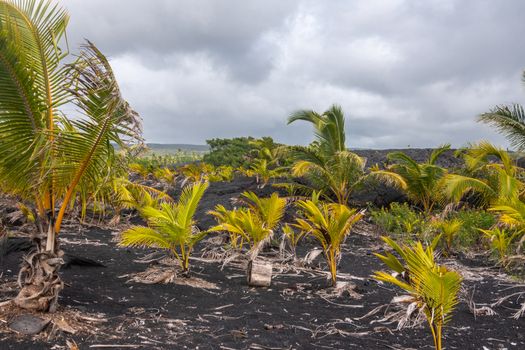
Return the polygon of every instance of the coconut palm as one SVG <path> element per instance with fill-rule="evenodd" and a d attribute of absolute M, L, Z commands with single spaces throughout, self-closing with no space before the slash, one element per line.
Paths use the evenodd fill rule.
<path fill-rule="evenodd" d="M 231 210 L 227 210 L 223 205 L 218 205 L 214 211 L 210 211 L 209 214 L 213 215 L 219 224 L 209 229 L 212 231 L 222 231 L 230 233 L 230 242 L 236 248 L 240 249 L 245 241 L 250 245 L 250 258 L 253 260 L 257 256 L 259 251 L 271 238 L 275 230 L 279 224 L 283 216 L 286 205 L 286 199 L 279 197 L 277 193 L 273 193 L 269 198 L 261 198 L 252 192 L 244 192 L 242 195 L 245 201 L 247 207 Z"/>
<path fill-rule="evenodd" d="M 345 141 L 346 137 L 345 130 L 345 118 L 341 106 L 333 105 L 328 110 L 321 114 L 319 114 L 312 110 L 300 110 L 293 113 L 288 119 L 288 125 L 299 120 L 305 121 L 313 124 L 318 149 L 320 154 L 327 157 L 331 156 L 339 152 L 346 151 L 346 146 Z"/>
<path fill-rule="evenodd" d="M 497 106 L 490 111 L 479 116 L 478 120 L 494 127 L 502 134 L 506 136 L 512 146 L 519 151 L 525 151 L 525 112 L 523 106 L 516 104 L 507 106 L 503 105 Z M 525 71 L 523 74 L 523 80 L 525 83 Z"/>
<path fill-rule="evenodd" d="M 312 235 L 321 245 L 330 270 L 332 284 L 335 286 L 337 278 L 337 265 L 340 257 L 341 249 L 341 245 L 355 223 L 359 221 L 364 214 L 339 203 L 328 203 L 320 202 L 315 194 L 312 200 L 305 200 L 297 202 L 297 206 L 301 210 L 303 217 L 297 219 L 293 226 L 297 228 L 305 235 Z"/>
<path fill-rule="evenodd" d="M 450 219 L 438 220 L 433 224 L 438 233 L 438 237 L 436 237 L 437 240 L 444 239 L 446 252 L 447 254 L 452 252 L 454 239 L 463 227 L 464 223 L 461 219 L 457 218 Z"/>
<path fill-rule="evenodd" d="M 314 190 L 323 192 L 326 199 L 334 199 L 341 204 L 346 204 L 352 192 L 365 181 L 364 171 L 366 160 L 346 149 L 345 142 L 344 115 L 341 107 L 334 105 L 322 114 L 309 110 L 303 110 L 293 113 L 288 119 L 288 124 L 301 120 L 313 124 L 316 140 L 309 147 L 294 147 L 293 154 L 295 161 L 292 170 L 294 176 L 305 176 Z"/>
<path fill-rule="evenodd" d="M 420 164 L 403 152 L 395 152 L 388 154 L 388 160 L 394 162 L 394 164 L 389 165 L 384 169 L 380 169 L 377 166 L 372 168 L 372 176 L 384 182 L 399 188 L 405 192 L 408 198 L 416 204 L 420 205 L 426 214 L 430 213 L 435 206 L 440 200 L 441 195 L 440 186 L 440 182 L 442 178 L 448 171 L 435 163 L 443 153 L 450 149 L 450 145 L 444 145 L 434 150 L 429 157 L 427 161 Z"/>
<path fill-rule="evenodd" d="M 200 231 L 195 224 L 194 216 L 200 201 L 205 191 L 208 187 L 208 182 L 195 183 L 184 188 L 180 197 L 177 203 L 162 203 L 159 208 L 148 206 L 140 209 L 141 215 L 148 221 L 148 227 L 142 226 L 134 226 L 121 233 L 120 246 L 145 247 L 155 247 L 169 250 L 177 259 L 184 274 L 189 273 L 189 259 L 194 246 L 205 237 L 208 231 Z"/>
<path fill-rule="evenodd" d="M 457 272 L 448 270 L 445 266 L 438 265 L 435 261 L 432 247 L 424 248 L 419 241 L 411 246 L 400 246 L 388 237 L 383 237 L 384 241 L 397 252 L 401 260 L 390 253 L 375 255 L 396 274 L 386 272 L 376 272 L 374 276 L 377 280 L 393 284 L 403 289 L 410 294 L 408 301 L 425 314 L 431 330 L 436 350 L 442 350 L 442 327 L 451 319 L 451 314 L 458 303 L 458 295 L 461 285 L 462 278 Z"/>
<path fill-rule="evenodd" d="M 66 212 L 73 207 L 79 191 L 92 192 L 109 172 L 116 157 L 113 143 L 125 149 L 131 141 L 139 140 L 140 125 L 138 116 L 123 99 L 109 63 L 102 53 L 90 42 L 86 42 L 77 58 L 70 64 L 64 64 L 68 51 L 61 46 L 69 19 L 68 13 L 51 1 L 17 0 L 0 0 L 0 182 L 4 191 L 18 196 L 26 202 L 33 203 L 37 215 L 36 220 L 37 231 L 33 236 L 36 245 L 35 250 L 25 257 L 19 278 L 21 290 L 14 303 L 22 307 L 50 312 L 56 308 L 58 295 L 63 286 L 58 273 L 62 260 L 57 238 Z M 83 117 L 68 119 L 60 108 L 67 103 L 75 103 Z"/>
<path fill-rule="evenodd" d="M 269 163 L 267 159 L 256 159 L 245 172 L 246 175 L 255 177 L 257 182 L 260 183 L 260 187 L 263 188 L 268 184 L 271 179 L 281 176 L 285 173 L 285 169 L 281 167 L 276 167 Z"/>
<path fill-rule="evenodd" d="M 523 169 L 516 166 L 515 161 L 508 152 L 485 141 L 483 141 L 473 145 L 464 152 L 463 156 L 465 163 L 467 173 L 463 175 L 457 174 L 447 174 L 443 179 L 443 189 L 446 196 L 453 201 L 458 202 L 469 192 L 479 193 L 481 205 L 493 205 L 510 201 L 516 198 L 521 198 L 524 187 L 523 183 L 520 179 L 523 175 Z"/>

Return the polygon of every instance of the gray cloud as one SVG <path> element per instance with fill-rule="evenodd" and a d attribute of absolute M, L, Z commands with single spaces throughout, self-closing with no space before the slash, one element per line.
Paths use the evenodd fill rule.
<path fill-rule="evenodd" d="M 294 1 L 219 1 L 61 0 L 71 13 L 69 32 L 70 43 L 80 43 L 83 37 L 94 41 L 111 59 L 126 98 L 143 115 L 146 139 L 151 142 L 180 143 L 203 143 L 206 138 L 248 135 L 259 136 L 270 135 L 282 142 L 305 144 L 313 138 L 307 125 L 286 126 L 286 116 L 294 110 L 304 108 L 323 111 L 332 103 L 342 104 L 347 116 L 348 145 L 354 147 L 424 147 L 449 142 L 456 146 L 483 138 L 505 145 L 503 138 L 486 127 L 475 122 L 475 116 L 498 104 L 522 101 L 525 95 L 519 78 L 525 66 L 525 48 L 514 39 L 525 29 L 521 14 L 525 12 L 525 3 L 521 1 L 459 0 L 393 0 L 389 1 L 369 0 L 319 2 L 314 0 Z"/>

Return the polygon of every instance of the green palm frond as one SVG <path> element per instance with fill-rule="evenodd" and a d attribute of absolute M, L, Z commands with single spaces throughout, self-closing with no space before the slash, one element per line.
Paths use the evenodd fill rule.
<path fill-rule="evenodd" d="M 459 202 L 467 193 L 471 191 L 481 193 L 486 202 L 488 201 L 496 195 L 495 191 L 484 181 L 479 179 L 469 177 L 455 174 L 448 174 L 444 177 L 442 182 L 446 197 L 449 198 L 455 202 Z"/>
<path fill-rule="evenodd" d="M 386 170 L 380 170 L 378 169 L 371 172 L 372 176 L 382 182 L 389 185 L 403 190 L 409 188 L 403 176 L 395 172 Z"/>
<path fill-rule="evenodd" d="M 442 182 L 442 186 L 447 197 L 457 202 L 467 193 L 472 191 L 481 194 L 481 198 L 483 204 L 492 204 L 503 201 L 509 201 L 520 196 L 525 186 L 520 178 L 522 169 L 516 166 L 513 158 L 508 152 L 485 141 L 470 145 L 463 155 L 469 176 L 459 175 L 447 175 Z"/>
<path fill-rule="evenodd" d="M 437 149 L 433 150 L 428 160 L 428 164 L 433 165 L 435 165 L 436 162 L 441 155 L 447 151 L 450 150 L 451 145 L 449 144 L 444 144 L 446 145 L 439 146 Z"/>
<path fill-rule="evenodd" d="M 508 106 L 497 106 L 489 112 L 480 115 L 478 119 L 480 121 L 491 126 L 495 127 L 497 131 L 505 136 L 509 140 L 510 144 L 518 150 L 521 151 L 525 150 L 525 112 L 523 106 L 516 104 Z"/>
<path fill-rule="evenodd" d="M 48 191 L 51 181 L 50 159 L 52 150 L 49 146 L 50 132 L 56 127 L 57 107 L 69 101 L 70 95 L 66 87 L 66 78 L 67 70 L 61 62 L 65 53 L 58 44 L 64 36 L 69 17 L 63 9 L 49 1 L 13 1 L 1 0 L 0 6 L 0 180 L 3 184 L 4 190 L 20 195 L 27 199 L 35 199 L 39 205 L 48 205 L 42 198 Z"/>
<path fill-rule="evenodd" d="M 122 231 L 120 245 L 124 246 L 135 247 L 154 247 L 164 249 L 172 249 L 172 244 L 168 237 L 151 228 L 147 227 L 139 226 L 134 226 L 129 229 L 123 232 Z"/>
<path fill-rule="evenodd" d="M 247 207 L 228 210 L 222 205 L 216 206 L 215 210 L 208 213 L 214 216 L 218 224 L 210 229 L 210 231 L 228 232 L 230 235 L 230 241 L 234 248 L 242 248 L 243 241 L 239 245 L 238 237 L 242 237 L 250 247 L 250 252 L 252 260 L 257 255 L 258 251 L 271 237 L 274 231 L 283 217 L 286 204 L 286 199 L 279 197 L 277 193 L 273 193 L 269 198 L 261 198 L 252 192 L 245 192 L 241 195 L 245 200 Z"/>
<path fill-rule="evenodd" d="M 489 211 L 498 212 L 500 215 L 499 221 L 504 224 L 512 228 L 525 228 L 525 203 L 524 203 L 518 199 L 515 199 L 508 202 L 503 203 L 494 205 L 489 208 Z"/>
<path fill-rule="evenodd" d="M 179 201 L 177 205 L 179 209 L 177 220 L 178 224 L 183 227 L 189 227 L 192 223 L 193 217 L 197 209 L 198 205 L 209 185 L 206 181 L 202 183 L 197 183 L 191 186 L 184 188 L 180 197 Z"/>
<path fill-rule="evenodd" d="M 73 121 L 74 130 L 68 132 L 62 131 L 57 136 L 60 141 L 55 143 L 55 149 L 62 162 L 56 169 L 57 177 L 56 184 L 59 190 L 64 190 L 64 200 L 58 214 L 55 229 L 59 232 L 61 222 L 70 200 L 74 196 L 77 186 L 89 186 L 97 183 L 96 179 L 110 172 L 112 162 L 115 158 L 114 148 L 111 143 L 115 143 L 123 148 L 127 147 L 127 142 L 141 141 L 141 123 L 137 113 L 130 108 L 128 104 L 122 97 L 111 67 L 105 56 L 91 43 L 87 42 L 77 61 L 72 65 L 70 78 L 73 85 L 72 92 L 75 96 L 76 105 L 85 113 L 86 118 Z"/>
<path fill-rule="evenodd" d="M 287 203 L 286 199 L 282 198 L 275 192 L 268 198 L 261 198 L 257 196 L 254 192 L 245 192 L 241 195 L 248 200 L 248 207 L 261 218 L 265 225 L 265 227 L 271 230 L 275 229 L 275 228 L 281 220 L 284 215 L 285 208 Z"/>
<path fill-rule="evenodd" d="M 505 150 L 494 145 L 487 141 L 482 141 L 473 144 L 472 143 L 466 153 L 465 161 L 468 168 L 473 169 L 478 168 L 481 166 L 486 166 L 487 164 L 491 164 L 490 157 L 494 157 L 503 165 L 503 169 L 510 175 L 513 175 L 515 169 L 512 158 L 509 153 Z"/>

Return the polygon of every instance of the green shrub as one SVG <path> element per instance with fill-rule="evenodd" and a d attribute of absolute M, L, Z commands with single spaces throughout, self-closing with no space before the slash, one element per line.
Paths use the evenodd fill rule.
<path fill-rule="evenodd" d="M 373 222 L 386 231 L 395 234 L 403 235 L 407 234 L 409 235 L 422 233 L 426 229 L 427 225 L 424 215 L 413 209 L 406 203 L 392 203 L 388 209 L 383 208 L 379 209 L 371 209 L 371 215 Z"/>
<path fill-rule="evenodd" d="M 218 139 L 220 138 L 205 140 L 210 147 L 210 152 L 204 155 L 203 160 L 205 162 L 216 166 L 227 165 L 236 168 L 242 166 L 247 167 L 250 163 L 250 157 L 257 148 L 253 143 L 255 139 L 252 137 L 236 137 L 238 138 L 226 139 Z"/>
<path fill-rule="evenodd" d="M 451 216 L 458 219 L 463 223 L 461 228 L 456 235 L 455 241 L 455 245 L 461 247 L 470 247 L 480 242 L 479 241 L 481 236 L 479 229 L 486 230 L 492 227 L 496 223 L 496 219 L 494 215 L 486 211 L 467 209 L 469 210 L 462 210 L 455 213 Z"/>

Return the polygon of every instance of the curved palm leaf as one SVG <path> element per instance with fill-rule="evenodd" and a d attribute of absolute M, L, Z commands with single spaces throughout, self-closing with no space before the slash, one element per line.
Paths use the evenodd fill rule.
<path fill-rule="evenodd" d="M 494 127 L 509 140 L 510 144 L 518 150 L 521 151 L 525 150 L 525 112 L 523 106 L 516 104 L 509 106 L 496 106 L 494 109 L 487 113 L 481 114 L 478 118 L 478 120 Z"/>
<path fill-rule="evenodd" d="M 140 135 L 141 131 L 139 115 L 130 108 L 128 104 L 122 97 L 117 83 L 110 65 L 106 58 L 92 43 L 88 42 L 77 61 L 72 66 L 72 72 L 70 76 L 76 103 L 85 114 L 86 119 L 73 121 L 74 130 L 64 131 L 57 135 L 56 150 L 62 162 L 57 166 L 58 189 L 64 189 L 64 198 L 58 214 L 54 230 L 59 231 L 63 217 L 71 199 L 74 195 L 78 185 L 88 186 L 97 183 L 96 179 L 110 171 L 112 163 L 115 157 L 113 142 L 122 147 L 126 147 L 128 142 L 134 139 L 141 140 Z"/>

